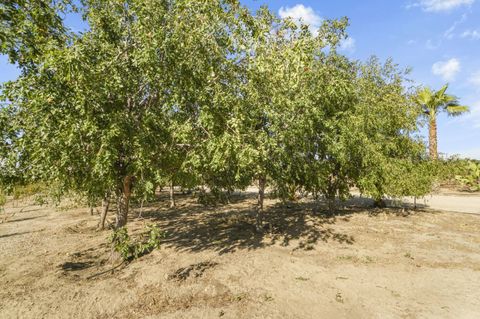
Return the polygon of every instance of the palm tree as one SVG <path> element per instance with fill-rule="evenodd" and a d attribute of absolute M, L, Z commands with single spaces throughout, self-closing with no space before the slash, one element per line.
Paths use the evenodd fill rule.
<path fill-rule="evenodd" d="M 441 88 L 441 89 L 436 92 L 427 87 L 420 90 L 417 94 L 416 101 L 422 109 L 423 114 L 427 119 L 429 123 L 429 154 L 431 159 L 438 159 L 437 142 L 437 115 L 442 112 L 446 112 L 449 116 L 457 116 L 469 111 L 469 107 L 460 105 L 456 97 L 445 93 L 448 87 L 448 83 Z"/>

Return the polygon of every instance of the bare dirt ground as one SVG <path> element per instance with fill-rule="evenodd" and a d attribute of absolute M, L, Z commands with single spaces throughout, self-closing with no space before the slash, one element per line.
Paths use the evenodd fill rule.
<path fill-rule="evenodd" d="M 445 194 L 441 193 L 428 195 L 422 198 L 415 199 L 412 197 L 407 197 L 400 200 L 387 200 L 388 206 L 407 207 L 413 208 L 414 202 L 420 208 L 433 209 L 438 211 L 453 212 L 476 214 L 480 214 L 480 194 L 468 193 L 453 193 Z M 351 199 L 346 203 L 366 205 L 373 205 L 373 200 L 366 198 L 360 198 L 358 194 Z"/>
<path fill-rule="evenodd" d="M 136 218 L 138 212 L 132 211 L 128 230 L 133 234 L 141 233 L 147 223 L 157 223 L 167 234 L 159 249 L 128 264 L 123 264 L 111 271 L 119 262 L 112 259 L 107 241 L 110 231 L 95 231 L 98 216 L 90 216 L 86 208 L 60 209 L 22 204 L 14 208 L 9 204 L 6 211 L 18 213 L 0 226 L 0 318 L 345 318 L 480 318 L 480 215 L 426 211 L 403 211 L 399 209 L 369 210 L 361 208 L 346 208 L 333 217 L 322 213 L 316 204 L 308 202 L 285 206 L 273 200 L 267 202 L 265 234 L 256 233 L 252 216 L 253 198 L 236 198 L 232 204 L 206 208 L 198 204 L 193 198 L 182 197 L 176 209 L 169 209 L 167 201 L 162 200 L 146 208 L 143 219 Z"/>

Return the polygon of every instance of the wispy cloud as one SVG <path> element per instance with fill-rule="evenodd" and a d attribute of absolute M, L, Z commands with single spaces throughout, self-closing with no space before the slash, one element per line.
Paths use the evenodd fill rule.
<path fill-rule="evenodd" d="M 287 18 L 291 18 L 299 24 L 302 23 L 309 25 L 311 33 L 315 33 L 318 29 L 322 22 L 322 18 L 310 7 L 306 6 L 302 4 L 298 4 L 292 7 L 281 7 L 279 10 L 279 16 L 284 19 Z"/>
<path fill-rule="evenodd" d="M 452 39 L 454 35 L 454 33 L 456 26 L 456 22 L 455 24 L 451 26 L 448 30 L 445 31 L 444 36 L 447 39 Z"/>
<path fill-rule="evenodd" d="M 461 35 L 462 38 L 467 38 L 473 40 L 479 40 L 480 38 L 480 31 L 476 30 L 469 30 L 471 29 L 464 31 Z"/>
<path fill-rule="evenodd" d="M 446 61 L 441 61 L 437 62 L 432 65 L 432 73 L 435 75 L 440 76 L 443 80 L 448 81 L 452 81 L 454 80 L 456 75 L 460 70 L 460 62 L 457 58 L 453 58 Z"/>
<path fill-rule="evenodd" d="M 425 11 L 430 12 L 448 12 L 453 10 L 459 7 L 472 5 L 476 0 L 420 0 L 407 6 L 407 8 L 420 7 Z"/>
<path fill-rule="evenodd" d="M 471 75 L 469 79 L 468 78 L 469 83 L 476 87 L 476 89 L 480 91 L 480 70 Z M 479 108 L 480 106 L 480 101 L 479 103 Z"/>
<path fill-rule="evenodd" d="M 448 29 L 444 32 L 444 37 L 447 39 L 452 39 L 455 35 L 455 31 L 460 24 L 464 23 L 467 19 L 467 14 L 463 14 L 461 18 L 453 23 L 453 25 Z"/>

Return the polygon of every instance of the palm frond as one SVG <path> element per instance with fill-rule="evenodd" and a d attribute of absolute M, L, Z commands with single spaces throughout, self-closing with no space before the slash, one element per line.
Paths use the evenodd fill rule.
<path fill-rule="evenodd" d="M 431 100 L 433 94 L 432 93 L 431 89 L 427 87 L 426 87 L 418 91 L 416 99 L 418 104 L 425 106 L 428 105 Z"/>
<path fill-rule="evenodd" d="M 447 105 L 445 109 L 450 116 L 457 116 L 467 112 L 469 112 L 469 107 L 456 104 L 450 104 L 452 105 Z"/>
<path fill-rule="evenodd" d="M 448 88 L 449 84 L 448 83 L 446 84 L 439 90 L 434 94 L 440 96 L 446 95 L 445 94 L 445 93 Z"/>
<path fill-rule="evenodd" d="M 458 104 L 458 100 L 456 96 L 445 94 L 442 97 L 441 101 L 445 104 Z"/>

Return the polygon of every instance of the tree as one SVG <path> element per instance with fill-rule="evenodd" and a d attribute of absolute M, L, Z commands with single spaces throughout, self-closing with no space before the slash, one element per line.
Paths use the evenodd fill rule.
<path fill-rule="evenodd" d="M 354 166 L 352 170 L 354 183 L 361 192 L 372 196 L 378 206 L 383 206 L 382 196 L 387 195 L 392 195 L 388 186 L 389 177 L 392 173 L 392 167 L 395 166 L 395 171 L 406 172 L 411 163 L 420 163 L 424 155 L 424 144 L 414 135 L 418 130 L 417 120 L 419 113 L 417 108 L 412 99 L 412 92 L 408 88 L 408 69 L 402 70 L 390 60 L 382 64 L 377 58 L 373 58 L 358 66 L 358 74 L 356 82 L 357 94 L 359 98 L 348 118 L 344 134 L 347 138 L 345 142 L 351 152 L 349 163 Z"/>
<path fill-rule="evenodd" d="M 346 19 L 338 20 L 326 20 L 315 35 L 304 25 L 298 26 L 291 20 L 278 20 L 265 7 L 256 14 L 254 33 L 246 39 L 246 46 L 250 48 L 240 60 L 240 68 L 239 72 L 241 80 L 238 84 L 241 98 L 235 106 L 230 126 L 232 129 L 227 131 L 228 143 L 234 149 L 231 163 L 235 162 L 236 185 L 246 186 L 250 184 L 258 185 L 258 192 L 256 210 L 256 222 L 257 230 L 261 230 L 266 188 L 271 186 L 282 199 L 291 196 L 291 189 L 302 185 L 299 179 L 300 173 L 298 164 L 302 162 L 297 159 L 299 145 L 305 141 L 301 119 L 308 105 L 307 93 L 310 84 L 309 80 L 315 71 L 313 67 L 317 62 L 324 63 L 327 52 L 335 50 L 336 46 L 343 37 L 345 28 L 347 23 Z M 227 155 L 220 158 L 229 158 Z"/>
<path fill-rule="evenodd" d="M 83 0 L 81 9 L 89 27 L 83 34 L 74 34 L 62 29 L 59 37 L 54 36 L 28 59 L 28 71 L 1 88 L 5 107 L 0 112 L 1 149 L 0 167 L 27 173 L 30 179 L 57 183 L 64 192 L 72 191 L 87 197 L 90 206 L 102 199 L 104 206 L 100 224 L 102 228 L 111 197 L 117 202 L 116 229 L 127 223 L 130 199 L 135 195 L 142 202 L 153 195 L 157 184 L 188 187 L 201 186 L 216 195 L 258 183 L 259 188 L 256 209 L 257 228 L 261 229 L 265 190 L 270 186 L 281 199 L 294 198 L 297 190 L 323 195 L 333 211 L 336 198 L 346 198 L 352 185 L 380 200 L 387 193 L 420 193 L 410 185 L 392 185 L 394 178 L 421 168 L 424 146 L 412 135 L 417 129 L 418 110 L 404 84 L 406 74 L 390 61 L 383 64 L 374 58 L 364 63 L 353 61 L 337 53 L 337 47 L 346 36 L 347 19 L 326 20 L 314 34 L 304 25 L 299 26 L 290 19 L 280 20 L 264 7 L 254 16 L 236 0 L 210 0 L 199 2 L 180 0 L 152 1 L 130 0 Z M 10 28 L 9 39 L 22 39 L 24 29 Z M 13 59 L 17 59 L 17 45 L 10 45 Z M 46 12 L 58 16 L 52 4 Z"/>
<path fill-rule="evenodd" d="M 295 157 L 288 175 L 297 176 L 296 183 L 304 187 L 306 191 L 318 195 L 323 195 L 327 201 L 329 211 L 333 210 L 336 196 L 343 198 L 349 193 L 350 177 L 348 151 L 344 132 L 348 132 L 351 127 L 350 123 L 345 122 L 346 117 L 355 105 L 356 98 L 353 86 L 355 82 L 355 65 L 334 51 L 327 55 L 321 53 L 309 66 L 303 95 L 303 103 L 296 108 L 297 117 L 294 127 L 295 135 L 288 136 L 289 148 L 294 151 Z"/>
<path fill-rule="evenodd" d="M 422 156 L 423 144 L 411 135 L 417 130 L 417 116 L 416 107 L 411 101 L 409 92 L 404 87 L 406 73 L 389 60 L 382 64 L 374 57 L 364 63 L 351 61 L 333 51 L 328 55 L 314 59 L 314 63 L 310 67 L 311 75 L 303 86 L 302 101 L 295 112 L 296 118 L 293 133 L 287 139 L 292 159 L 290 169 L 285 170 L 287 176 L 296 180 L 290 180 L 314 195 L 323 195 L 327 201 L 329 212 L 334 210 L 336 198 L 344 199 L 348 197 L 352 186 L 357 186 L 361 192 L 372 196 L 380 205 L 382 197 L 391 191 L 386 184 L 391 168 L 391 163 L 396 159 L 414 160 Z"/>
<path fill-rule="evenodd" d="M 4 98 L 9 101 L 8 108 L 17 112 L 15 119 L 24 153 L 29 155 L 29 172 L 32 177 L 48 181 L 59 181 L 64 189 L 102 197 L 111 191 L 117 202 L 116 228 L 126 225 L 130 198 L 135 182 L 140 178 L 153 180 L 174 140 L 171 135 L 170 116 L 177 113 L 185 113 L 197 133 L 203 130 L 202 120 L 214 118 L 229 107 L 224 98 L 232 68 L 229 57 L 235 49 L 240 17 L 249 15 L 236 1 L 205 1 L 200 4 L 187 1 L 124 1 L 118 0 L 102 1 L 84 1 L 83 10 L 90 29 L 81 35 L 69 37 L 69 46 L 54 46 L 43 52 L 36 65 L 37 71 L 23 74 L 18 80 L 5 85 Z M 212 121 L 206 131 L 220 125 Z"/>
<path fill-rule="evenodd" d="M 429 150 L 430 158 L 435 160 L 438 158 L 437 141 L 437 117 L 441 112 L 445 112 L 451 116 L 457 116 L 469 111 L 469 107 L 460 105 L 457 98 L 452 95 L 446 94 L 446 90 L 448 89 L 448 85 L 444 85 L 440 90 L 434 91 L 427 87 L 419 90 L 416 100 L 428 122 L 429 126 Z"/>

